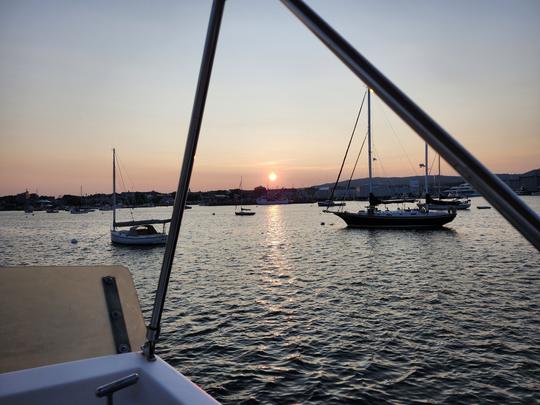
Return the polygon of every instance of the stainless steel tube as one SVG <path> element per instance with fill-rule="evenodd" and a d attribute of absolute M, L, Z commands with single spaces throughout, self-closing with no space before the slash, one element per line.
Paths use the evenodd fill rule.
<path fill-rule="evenodd" d="M 148 360 L 154 359 L 155 344 L 159 336 L 161 319 L 177 243 L 183 215 L 188 193 L 188 189 L 192 171 L 205 105 L 212 69 L 224 8 L 225 0 L 214 0 L 212 7 L 198 81 L 187 139 L 184 154 L 181 173 L 175 198 L 170 228 L 161 269 L 158 287 L 156 293 L 151 320 L 147 330 L 147 340 L 143 348 L 144 354 Z"/>
<path fill-rule="evenodd" d="M 301 0 L 281 0 L 283 4 L 305 24 L 341 61 L 351 69 L 355 75 L 376 92 L 379 97 L 399 116 L 410 126 L 459 173 L 478 191 L 527 239 L 540 251 L 540 219 L 537 214 L 526 205 L 509 187 L 490 171 L 462 146 L 377 69 L 319 16 Z"/>

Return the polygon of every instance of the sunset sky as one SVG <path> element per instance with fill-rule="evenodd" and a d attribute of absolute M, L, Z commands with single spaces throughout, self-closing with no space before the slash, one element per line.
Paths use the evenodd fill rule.
<path fill-rule="evenodd" d="M 111 153 L 114 146 L 128 177 L 126 187 L 138 190 L 174 191 L 177 183 L 211 5 L 210 1 L 149 1 L 1 0 L 0 11 L 0 195 L 19 193 L 27 189 L 49 195 L 78 194 L 81 184 L 85 193 L 111 192 Z M 540 167 L 540 1 L 465 0 L 461 1 L 423 0 L 307 1 L 314 9 L 489 168 L 498 173 L 518 173 Z M 334 181 L 366 87 L 311 34 L 279 1 L 227 0 L 191 186 L 192 191 L 237 187 L 242 176 L 244 189 L 269 184 L 268 173 L 278 175 L 272 187 L 300 187 Z M 407 176 L 421 173 L 418 165 L 423 159 L 423 142 L 375 97 L 373 104 L 373 130 L 376 176 Z M 352 152 L 356 154 L 367 127 L 363 113 Z M 365 157 L 355 177 L 367 177 Z M 446 164 L 442 174 L 455 174 Z"/>

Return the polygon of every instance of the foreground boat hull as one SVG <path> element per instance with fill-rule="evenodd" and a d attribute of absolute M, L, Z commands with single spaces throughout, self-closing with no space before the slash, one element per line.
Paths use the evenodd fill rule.
<path fill-rule="evenodd" d="M 345 211 L 346 212 L 331 212 L 345 221 L 348 227 L 355 228 L 388 229 L 434 229 L 439 228 L 450 222 L 456 217 L 456 213 L 436 213 L 416 211 L 414 212 L 405 212 L 399 213 L 395 212 L 387 213 L 385 211 L 372 213 L 365 212 L 353 213 Z"/>
<path fill-rule="evenodd" d="M 80 405 L 103 404 L 107 403 L 107 398 L 98 398 L 95 394 L 97 387 L 133 373 L 139 373 L 139 381 L 134 385 L 120 390 L 113 395 L 114 405 L 131 404 L 199 404 L 204 405 L 219 404 L 214 399 L 176 370 L 156 356 L 156 361 L 149 362 L 139 353 L 126 353 L 64 363 L 0 374 L 0 403 L 17 405 L 47 403 L 61 405 L 81 404 Z"/>
<path fill-rule="evenodd" d="M 151 235 L 128 235 L 126 231 L 111 231 L 111 242 L 116 244 L 127 245 L 165 245 L 167 240 L 167 234 L 163 233 L 159 233 Z"/>

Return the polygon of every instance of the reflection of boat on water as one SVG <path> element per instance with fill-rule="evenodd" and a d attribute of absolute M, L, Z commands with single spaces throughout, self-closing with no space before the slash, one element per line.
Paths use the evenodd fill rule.
<path fill-rule="evenodd" d="M 239 211 L 236 206 L 235 210 L 235 215 L 240 216 L 251 216 L 255 215 L 255 212 L 250 209 L 241 207 L 243 202 L 242 199 L 242 179 L 241 177 L 239 188 L 240 198 Z"/>
<path fill-rule="evenodd" d="M 379 210 L 378 205 L 415 202 L 415 199 L 382 200 L 375 197 L 372 193 L 372 162 L 371 139 L 371 92 L 368 88 L 367 92 L 368 118 L 368 125 L 367 142 L 368 150 L 369 194 L 369 204 L 365 210 L 361 210 L 357 212 L 339 211 L 328 211 L 339 217 L 345 221 L 348 227 L 359 228 L 372 228 L 413 229 L 438 228 L 453 220 L 456 216 L 455 210 L 451 209 L 446 212 L 431 212 L 425 208 L 417 209 Z"/>
<path fill-rule="evenodd" d="M 167 240 L 167 234 L 165 228 L 166 223 L 170 222 L 170 219 L 158 219 L 116 222 L 116 158 L 115 149 L 113 149 L 113 203 L 112 207 L 113 213 L 113 224 L 110 232 L 111 236 L 111 242 L 124 245 L 164 245 Z M 164 229 L 160 232 L 153 227 L 157 224 L 162 224 Z M 130 229 L 118 229 L 116 228 L 125 228 L 128 227 Z"/>
<path fill-rule="evenodd" d="M 347 204 L 344 202 L 338 202 L 330 200 L 325 200 L 327 201 L 320 201 L 317 203 L 319 207 L 339 207 L 344 206 Z"/>
<path fill-rule="evenodd" d="M 282 199 L 268 199 L 265 197 L 261 197 L 256 199 L 257 206 L 258 205 L 279 205 L 288 204 L 290 203 L 289 199 L 286 198 Z"/>

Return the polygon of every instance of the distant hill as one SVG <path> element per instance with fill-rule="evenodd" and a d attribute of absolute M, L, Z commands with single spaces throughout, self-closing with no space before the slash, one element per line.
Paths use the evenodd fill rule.
<path fill-rule="evenodd" d="M 411 182 L 417 182 L 420 184 L 424 184 L 424 176 L 409 176 L 405 177 L 373 177 L 373 185 L 382 186 L 386 185 L 393 186 L 398 186 L 406 184 L 411 184 Z M 460 176 L 440 176 L 436 183 L 440 182 L 441 186 L 450 186 L 460 184 L 464 182 L 463 178 Z M 361 178 L 359 179 L 352 179 L 350 186 L 352 188 L 368 186 L 368 178 Z M 313 187 L 321 188 L 326 187 L 333 187 L 335 183 L 325 183 Z M 338 187 L 346 187 L 349 180 L 345 180 L 338 183 Z M 429 176 L 429 185 L 433 184 L 433 176 Z"/>
<path fill-rule="evenodd" d="M 380 196 L 402 194 L 413 194 L 423 192 L 424 184 L 424 176 L 410 176 L 406 177 L 374 177 L 372 181 L 374 193 Z M 500 179 L 507 184 L 514 190 L 527 190 L 533 192 L 540 191 L 540 168 L 520 174 L 496 174 Z M 428 182 L 428 186 L 431 190 L 438 189 L 439 185 L 441 191 L 465 182 L 461 176 L 429 176 Z M 368 178 L 358 178 L 352 180 L 350 184 L 349 190 L 354 190 L 354 195 L 359 196 L 367 196 L 368 190 Z M 312 187 L 322 191 L 334 188 L 334 183 L 324 183 Z M 347 186 L 348 180 L 343 180 L 338 183 L 338 192 L 336 193 L 338 197 L 343 193 Z"/>

